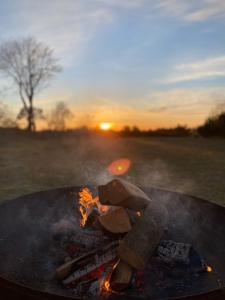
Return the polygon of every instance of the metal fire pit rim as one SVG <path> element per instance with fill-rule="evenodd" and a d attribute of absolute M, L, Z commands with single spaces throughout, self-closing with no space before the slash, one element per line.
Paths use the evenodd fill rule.
<path fill-rule="evenodd" d="M 36 296 L 45 297 L 43 299 L 74 299 L 79 300 L 90 299 L 88 298 L 81 298 L 69 295 L 65 296 L 58 294 L 45 291 L 22 284 L 9 279 L 4 278 L 1 274 L 0 279 L 0 289 L 9 289 L 18 292 L 22 295 L 24 294 L 30 296 L 35 298 L 33 299 L 40 299 Z M 14 200 L 18 201 L 21 199 L 28 200 L 31 195 L 40 195 L 47 192 L 51 193 L 52 192 L 59 192 L 68 193 L 75 192 L 79 189 L 84 188 L 82 187 L 96 188 L 96 186 L 90 185 L 69 186 L 65 186 L 36 191 L 22 195 L 18 197 L 12 198 L 13 199 L 3 201 L 0 205 L 1 207 L 5 205 Z M 221 288 L 213 289 L 187 296 L 161 298 L 158 300 L 171 300 L 200 299 L 215 299 L 220 300 L 225 299 L 225 287 Z M 224 208 L 224 206 L 218 204 L 202 198 L 181 192 L 168 190 L 160 188 L 156 188 L 151 186 L 148 187 L 144 186 L 140 186 L 143 190 L 147 190 L 151 189 L 155 191 L 166 192 L 178 195 L 186 196 L 206 204 L 215 205 Z"/>
<path fill-rule="evenodd" d="M 59 192 L 72 192 L 79 188 L 80 189 L 86 187 L 91 188 L 89 189 L 97 188 L 97 186 L 96 185 L 86 184 L 80 184 L 82 185 L 78 185 L 70 186 L 72 185 L 67 186 L 63 186 L 55 188 L 43 189 L 27 193 L 24 194 L 17 197 L 15 197 L 8 199 L 3 199 L 0 205 L 1 206 L 9 202 L 23 198 L 28 198 L 32 195 L 36 195 L 48 192 L 54 192 L 52 191 Z M 213 201 L 208 199 L 204 199 L 199 196 L 196 196 L 188 193 L 184 193 L 180 191 L 175 191 L 168 189 L 160 188 L 152 186 L 146 186 L 138 185 L 138 187 L 144 190 L 148 190 L 151 189 L 155 191 L 164 192 L 170 193 L 178 195 L 182 195 L 188 197 L 206 204 L 210 204 L 215 205 L 219 207 L 225 208 L 225 205 L 219 204 Z"/>
<path fill-rule="evenodd" d="M 36 296 L 46 297 L 41 299 L 55 299 L 64 300 L 68 299 L 83 300 L 90 300 L 90 298 L 86 297 L 80 298 L 75 296 L 71 296 L 67 295 L 67 296 L 60 295 L 55 293 L 55 294 L 38 289 L 34 289 L 28 286 L 21 284 L 22 283 L 17 283 L 11 280 L 6 279 L 0 276 L 0 288 L 9 289 L 15 291 L 15 293 L 20 293 L 20 295 L 22 295 L 34 297 L 34 299 L 40 299 Z M 160 298 L 157 300 L 181 300 L 190 299 L 203 300 L 207 299 L 212 300 L 212 299 L 223 300 L 225 296 L 225 288 L 221 288 L 223 289 L 218 289 L 210 290 L 196 294 L 191 295 L 187 296 L 174 297 Z M 119 296 L 118 300 L 120 300 L 124 299 Z M 143 298 L 146 300 L 150 300 L 150 298 Z M 131 300 L 136 298 L 130 297 Z M 101 299 L 101 297 L 97 298 L 95 299 Z"/>

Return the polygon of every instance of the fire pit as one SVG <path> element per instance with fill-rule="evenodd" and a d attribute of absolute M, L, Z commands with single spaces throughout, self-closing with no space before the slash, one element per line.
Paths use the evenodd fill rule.
<path fill-rule="evenodd" d="M 67 289 L 61 285 L 55 276 L 55 271 L 58 266 L 63 263 L 66 255 L 62 243 L 66 243 L 70 230 L 76 228 L 78 238 L 80 233 L 80 215 L 78 203 L 78 196 L 82 186 L 41 192 L 21 197 L 0 205 L 0 260 L 0 280 L 1 296 L 5 299 L 68 299 L 77 297 L 73 289 Z M 182 194 L 150 188 L 142 189 L 156 201 L 160 200 L 167 207 L 169 214 L 169 221 L 165 239 L 192 245 L 207 263 L 210 272 L 197 273 L 190 278 L 181 278 L 179 273 L 171 279 L 162 281 L 159 273 L 159 280 L 156 280 L 156 275 L 152 276 L 152 272 L 150 268 L 149 277 L 145 277 L 145 283 L 149 288 L 147 294 L 138 289 L 138 293 L 122 294 L 108 293 L 106 297 L 121 299 L 178 299 L 182 298 L 199 299 L 225 299 L 225 208 L 219 206 L 197 198 Z M 95 188 L 89 187 L 93 194 L 97 194 Z"/>

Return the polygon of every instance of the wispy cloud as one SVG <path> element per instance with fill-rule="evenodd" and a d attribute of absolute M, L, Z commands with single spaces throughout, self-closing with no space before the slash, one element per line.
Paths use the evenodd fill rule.
<path fill-rule="evenodd" d="M 114 7 L 129 8 L 127 9 L 132 8 L 130 9 L 141 7 L 146 3 L 146 0 L 96 0 L 101 4 L 103 4 Z"/>
<path fill-rule="evenodd" d="M 220 17 L 224 17 L 225 15 L 225 2 L 220 0 L 208 1 L 210 0 L 204 0 L 206 1 L 202 1 L 202 5 L 200 7 L 193 11 L 187 14 L 186 13 L 185 19 L 188 21 L 193 22 L 204 21 L 210 18 Z"/>
<path fill-rule="evenodd" d="M 165 80 L 166 83 L 175 83 L 185 81 L 190 81 L 203 79 L 207 79 L 219 77 L 225 77 L 225 55 L 220 55 L 222 56 L 212 57 L 208 57 L 208 58 L 183 64 L 179 64 L 176 66 L 174 68 L 169 75 Z"/>
<path fill-rule="evenodd" d="M 169 114 L 189 114 L 191 117 L 193 113 L 199 115 L 199 116 L 203 115 L 207 116 L 208 114 L 215 106 L 222 105 L 225 103 L 225 88 L 219 87 L 215 87 L 211 88 L 178 88 L 165 91 L 153 91 L 141 101 L 147 106 L 150 113 L 158 113 L 163 112 Z"/>
<path fill-rule="evenodd" d="M 141 9 L 143 19 L 149 14 L 156 16 L 163 13 L 167 17 L 176 17 L 187 22 L 203 21 L 213 17 L 222 17 L 225 13 L 225 2 L 217 0 L 212 1 L 206 0 L 200 0 L 199 2 L 192 0 L 161 0 L 157 1 L 151 0 L 92 0 L 75 1 L 69 0 L 65 1 L 59 0 L 42 0 L 38 1 L 30 0 L 25 0 L 15 1 L 11 1 L 10 14 L 13 22 L 15 22 L 15 27 L 10 31 L 17 35 L 31 34 L 44 41 L 56 49 L 56 53 L 62 58 L 63 62 L 68 66 L 72 63 L 77 62 L 90 48 L 90 43 L 95 36 L 113 22 L 116 24 L 121 16 L 119 10 L 123 11 Z M 4 36 L 8 26 L 4 27 L 3 23 L 3 32 L 0 31 L 0 35 Z"/>
<path fill-rule="evenodd" d="M 68 66 L 72 63 L 76 63 L 81 56 L 89 49 L 88 44 L 97 33 L 105 28 L 105 26 L 113 21 L 113 15 L 112 11 L 109 7 L 91 4 L 91 1 L 88 6 L 88 1 L 66 1 L 56 0 L 42 1 L 38 2 L 23 0 L 14 4 L 17 11 L 16 19 L 22 30 L 20 28 L 20 34 L 27 34 L 34 35 L 38 38 L 48 43 L 52 47 L 56 49 L 56 54 L 62 58 L 64 65 Z M 39 3 L 43 1 L 43 5 Z"/>
<path fill-rule="evenodd" d="M 225 2 L 220 0 L 212 0 L 214 1 L 206 0 L 198 0 L 200 1 L 192 0 L 161 0 L 157 2 L 156 7 L 168 15 L 177 17 L 187 22 L 200 22 L 205 21 L 212 18 L 222 18 L 225 14 Z"/>
<path fill-rule="evenodd" d="M 140 99 L 136 99 L 132 106 L 130 102 L 123 102 L 124 99 L 118 99 L 118 97 L 109 97 L 98 96 L 80 99 L 79 103 L 69 94 L 63 99 L 73 111 L 75 117 L 73 126 L 78 126 L 82 125 L 95 126 L 101 122 L 106 121 L 112 122 L 117 130 L 125 125 L 137 125 L 143 128 L 151 128 L 175 126 L 178 124 L 187 124 L 190 126 L 196 126 L 203 123 L 205 119 L 209 116 L 214 109 L 220 107 L 224 107 L 225 103 L 225 88 L 220 87 L 208 88 L 203 88 L 188 88 L 182 89 L 180 88 L 163 91 L 155 90 L 144 97 Z M 55 96 L 52 94 L 52 104 L 54 104 Z M 49 105 L 47 109 L 51 109 L 51 105 Z M 43 100 L 42 104 L 46 107 Z"/>

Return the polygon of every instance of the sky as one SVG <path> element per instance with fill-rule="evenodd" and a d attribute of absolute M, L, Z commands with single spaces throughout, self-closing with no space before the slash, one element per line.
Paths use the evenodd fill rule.
<path fill-rule="evenodd" d="M 54 78 L 48 88 L 37 95 L 35 105 L 43 109 L 47 113 L 60 101 L 64 101 L 72 111 L 75 117 L 69 122 L 71 127 L 84 125 L 93 126 L 101 122 L 112 122 L 116 130 L 126 125 L 136 125 L 143 129 L 162 127 L 172 127 L 178 124 L 194 127 L 202 123 L 209 115 L 225 106 L 225 0 L 79 0 L 0 0 L 0 41 L 28 36 L 33 36 L 55 50 L 54 54 L 58 59 L 63 68 L 62 72 Z M 21 103 L 16 90 L 9 81 L 0 76 L 0 100 L 8 105 L 15 115 L 21 107 Z"/>

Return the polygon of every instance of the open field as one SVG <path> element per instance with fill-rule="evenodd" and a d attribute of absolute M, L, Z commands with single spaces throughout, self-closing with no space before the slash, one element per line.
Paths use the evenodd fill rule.
<path fill-rule="evenodd" d="M 0 136 L 0 202 L 27 193 L 50 188 L 84 184 L 102 184 L 113 177 L 108 173 L 107 167 L 113 160 L 123 157 L 129 158 L 132 163 L 130 170 L 123 177 L 137 184 L 153 186 L 188 193 L 225 205 L 225 140 L 194 138 L 139 138 L 97 137 L 75 137 L 69 136 L 48 138 L 43 136 L 38 137 L 22 135 L 7 134 Z"/>

